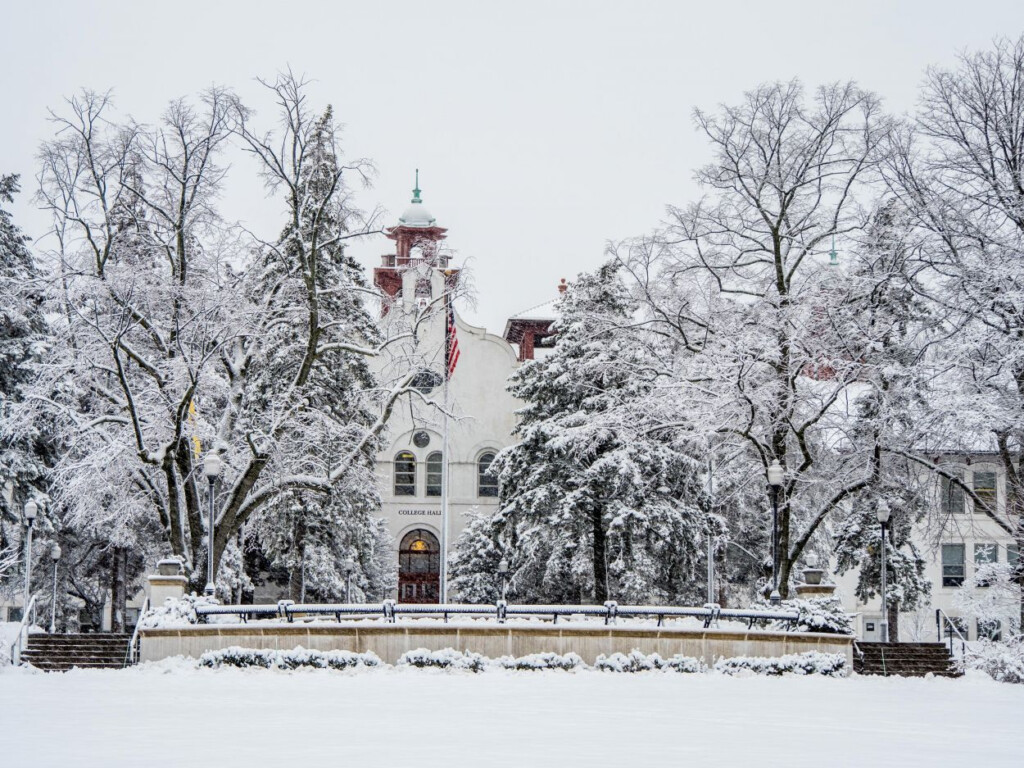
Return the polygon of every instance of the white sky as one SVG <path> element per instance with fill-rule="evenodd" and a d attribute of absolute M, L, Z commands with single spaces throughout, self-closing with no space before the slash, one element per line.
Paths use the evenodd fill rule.
<path fill-rule="evenodd" d="M 809 85 L 850 78 L 880 93 L 894 112 L 912 109 L 925 66 L 951 64 L 958 50 L 986 48 L 996 34 L 1014 37 L 1024 32 L 1024 3 L 1019 0 L 803 2 L 504 2 L 249 2 L 177 0 L 171 3 L 0 0 L 0 51 L 3 55 L 0 172 L 22 174 L 23 192 L 14 205 L 15 220 L 34 238 L 45 232 L 46 219 L 33 205 L 36 147 L 50 133 L 46 112 L 81 87 L 114 90 L 118 108 L 144 122 L 155 121 L 168 99 L 193 94 L 214 83 L 234 88 L 270 120 L 270 105 L 252 80 L 290 66 L 316 80 L 310 93 L 318 107 L 330 102 L 346 127 L 346 153 L 374 159 L 380 174 L 373 189 L 361 194 L 363 207 L 386 206 L 391 225 L 409 201 L 414 169 L 419 167 L 425 204 L 449 232 L 449 243 L 475 271 L 478 308 L 463 308 L 464 317 L 501 334 L 507 316 L 552 298 L 559 279 L 599 265 L 606 241 L 645 233 L 658 224 L 666 204 L 683 204 L 697 195 L 692 171 L 708 159 L 707 146 L 692 126 L 692 109 L 736 102 L 742 93 L 763 81 L 798 77 Z M 224 197 L 223 212 L 270 236 L 284 220 L 242 163 Z M 379 238 L 356 249 L 370 268 L 391 243 Z"/>

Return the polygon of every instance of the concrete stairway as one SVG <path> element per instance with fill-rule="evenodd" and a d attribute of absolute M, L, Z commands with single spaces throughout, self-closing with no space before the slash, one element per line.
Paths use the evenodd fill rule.
<path fill-rule="evenodd" d="M 130 638 L 130 634 L 100 633 L 87 634 L 29 634 L 26 649 L 21 654 L 22 661 L 44 671 L 66 671 L 73 668 L 94 668 L 117 669 L 124 667 Z"/>
<path fill-rule="evenodd" d="M 958 677 L 963 674 L 956 666 L 945 644 L 939 643 L 892 643 L 858 642 L 854 644 L 853 669 L 857 674 L 914 677 L 922 677 L 930 673 L 937 676 Z"/>

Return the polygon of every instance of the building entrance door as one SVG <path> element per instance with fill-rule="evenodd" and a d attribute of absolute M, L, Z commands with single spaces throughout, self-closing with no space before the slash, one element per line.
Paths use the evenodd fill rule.
<path fill-rule="evenodd" d="M 400 543 L 399 558 L 399 580 L 398 601 L 404 603 L 439 603 L 440 581 L 440 548 L 437 538 L 430 532 L 424 529 L 416 529 L 406 534 Z"/>

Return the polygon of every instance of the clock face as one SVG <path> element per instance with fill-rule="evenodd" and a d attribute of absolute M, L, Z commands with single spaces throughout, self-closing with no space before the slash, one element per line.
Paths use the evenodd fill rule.
<path fill-rule="evenodd" d="M 423 448 L 430 444 L 430 437 L 428 433 L 424 431 L 417 431 L 413 437 L 413 442 L 416 447 Z"/>

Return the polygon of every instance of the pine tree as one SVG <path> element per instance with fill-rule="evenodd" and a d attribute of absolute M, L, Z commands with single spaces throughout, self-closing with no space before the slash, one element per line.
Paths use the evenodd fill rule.
<path fill-rule="evenodd" d="M 15 224 L 5 205 L 12 203 L 19 188 L 18 175 L 1 175 L 0 180 L 0 574 L 17 563 L 21 537 L 21 508 L 27 498 L 45 493 L 45 463 L 49 449 L 42 423 L 33 425 L 31 429 L 15 434 L 9 431 L 8 417 L 11 406 L 22 399 L 23 387 L 31 380 L 30 362 L 43 350 L 46 340 L 46 324 L 41 310 L 37 283 L 38 272 L 27 245 L 28 239 Z"/>
<path fill-rule="evenodd" d="M 696 463 L 669 442 L 624 437 L 613 417 L 616 405 L 648 391 L 655 383 L 636 340 L 615 332 L 628 324 L 635 307 L 613 265 L 605 265 L 593 274 L 582 275 L 561 300 L 555 349 L 549 356 L 527 363 L 510 378 L 509 390 L 527 404 L 518 412 L 521 420 L 514 433 L 520 442 L 498 454 L 493 467 L 500 480 L 501 506 L 492 521 L 474 523 L 458 545 L 454 581 L 470 591 L 486 591 L 486 584 L 473 586 L 480 555 L 472 552 L 481 545 L 504 555 L 510 562 L 510 598 L 528 601 L 575 602 L 592 597 L 599 603 L 612 598 L 625 602 L 666 602 L 680 600 L 692 590 L 691 577 L 706 519 L 695 501 L 699 495 Z"/>
<path fill-rule="evenodd" d="M 351 214 L 335 193 L 341 174 L 335 145 L 336 133 L 330 105 L 311 129 L 306 159 L 292 198 L 298 217 L 287 224 L 279 240 L 281 247 L 265 250 L 247 288 L 257 297 L 271 284 L 311 297 L 306 304 L 308 318 L 295 323 L 275 324 L 263 363 L 264 374 L 253 379 L 248 397 L 261 400 L 267 410 L 287 405 L 283 392 L 296 377 L 305 376 L 308 382 L 300 389 L 304 408 L 323 419 L 366 431 L 376 418 L 365 399 L 351 396 L 354 391 L 370 391 L 377 385 L 364 357 L 342 349 L 327 350 L 308 372 L 294 370 L 295 347 L 305 343 L 320 344 L 319 333 L 303 332 L 302 327 L 331 329 L 333 337 L 359 339 L 375 344 L 381 336 L 361 297 L 367 287 L 361 268 L 344 246 Z M 288 493 L 256 514 L 255 527 L 262 548 L 273 564 L 289 569 L 289 596 L 297 601 L 303 589 L 327 599 L 342 599 L 346 579 L 341 566 L 349 558 L 355 565 L 354 586 L 378 596 L 390 578 L 387 570 L 374 555 L 380 521 L 368 512 L 379 507 L 379 494 L 373 474 L 376 441 L 368 441 L 348 470 L 347 478 L 327 495 L 297 491 Z M 319 465 L 324 446 L 308 443 L 306 460 L 312 471 L 324 471 Z M 288 439 L 305 444 L 301 420 Z"/>

